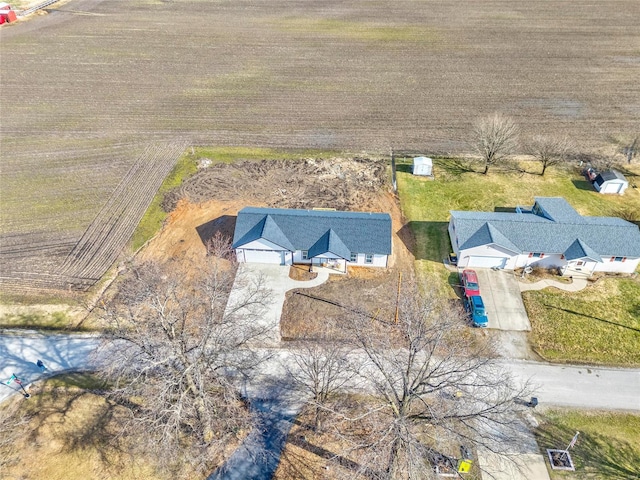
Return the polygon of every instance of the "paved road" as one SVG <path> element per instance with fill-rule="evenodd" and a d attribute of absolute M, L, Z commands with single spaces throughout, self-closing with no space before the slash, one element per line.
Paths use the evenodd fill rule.
<path fill-rule="evenodd" d="M 22 391 L 17 384 L 6 385 L 5 382 L 14 374 L 21 379 L 26 388 L 31 383 L 46 377 L 70 370 L 80 370 L 89 367 L 89 357 L 91 353 L 98 345 L 98 339 L 93 335 L 45 334 L 33 331 L 18 331 L 0 330 L 0 402 Z M 42 373 L 36 364 L 38 359 L 42 360 L 47 368 L 46 372 Z"/>
<path fill-rule="evenodd" d="M 623 369 L 583 366 L 561 365 L 512 360 L 505 361 L 505 366 L 521 379 L 532 378 L 533 382 L 537 387 L 535 392 L 541 405 L 553 405 L 583 408 L 640 411 L 640 369 Z"/>
<path fill-rule="evenodd" d="M 256 377 L 252 382 L 253 389 L 245 393 L 251 400 L 262 424 L 252 431 L 244 445 L 239 448 L 225 468 L 212 474 L 209 480 L 232 480 L 238 478 L 260 480 L 271 478 L 264 474 L 277 468 L 280 453 L 293 419 L 301 404 L 301 397 L 286 384 L 277 384 L 285 378 L 281 365 L 287 361 L 288 352 L 281 350 L 271 350 L 272 357 L 261 365 Z M 506 359 L 501 363 L 518 378 L 524 380 L 531 379 L 535 387 L 534 395 L 538 397 L 541 407 L 552 406 L 567 406 L 580 408 L 640 411 L 640 370 L 558 365 Z M 46 376 L 70 370 L 87 368 L 90 364 L 90 354 L 98 344 L 97 338 L 87 335 L 44 334 L 33 332 L 16 334 L 3 331 L 0 340 L 0 378 L 4 381 L 14 373 L 25 380 L 25 386 Z M 20 392 L 16 384 L 0 386 L 0 402 Z M 35 364 L 39 358 L 48 366 L 48 371 L 42 374 Z M 539 469 L 540 457 L 535 458 L 525 463 Z M 268 385 L 260 389 L 255 385 Z M 534 475 L 527 480 L 541 477 Z M 260 378 L 270 380 L 263 382 Z"/>

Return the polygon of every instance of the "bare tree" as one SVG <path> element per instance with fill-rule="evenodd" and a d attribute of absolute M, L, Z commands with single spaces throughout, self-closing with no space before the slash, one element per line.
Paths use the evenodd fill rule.
<path fill-rule="evenodd" d="M 327 411 L 327 404 L 355 375 L 353 370 L 350 366 L 347 347 L 342 343 L 326 341 L 324 342 L 304 342 L 300 348 L 293 350 L 287 358 L 287 363 L 285 367 L 295 386 L 311 397 L 311 403 L 314 409 L 314 430 L 322 429 L 322 421 Z"/>
<path fill-rule="evenodd" d="M 507 159 L 515 150 L 517 146 L 517 139 L 518 135 L 516 126 L 512 119 L 496 112 L 495 114 L 481 119 L 474 125 L 472 146 L 481 156 L 485 166 L 483 174 L 487 174 L 490 166 L 500 163 Z"/>
<path fill-rule="evenodd" d="M 627 163 L 630 164 L 637 153 L 638 144 L 639 136 L 636 136 L 633 140 L 629 145 L 624 147 L 623 152 L 627 159 Z"/>
<path fill-rule="evenodd" d="M 452 443 L 486 448 L 495 452 L 506 451 L 502 447 L 512 445 L 521 434 L 519 415 L 523 403 L 520 399 L 528 394 L 528 385 L 519 385 L 501 367 L 490 344 L 471 334 L 460 312 L 430 296 L 421 296 L 416 290 L 405 290 L 400 298 L 398 324 L 389 327 L 387 334 L 372 334 L 370 318 L 358 318 L 353 321 L 353 338 L 367 362 L 360 372 L 364 381 L 368 382 L 372 395 L 367 403 L 366 412 L 356 416 L 358 425 L 354 428 L 351 421 L 347 422 L 344 437 L 351 442 L 351 448 L 360 452 L 360 463 L 367 476 L 387 479 L 432 478 L 432 463 L 424 460 L 430 457 L 435 464 Z"/>
<path fill-rule="evenodd" d="M 571 142 L 567 137 L 556 137 L 537 135 L 530 139 L 525 145 L 525 151 L 536 159 L 542 166 L 541 176 L 544 176 L 545 172 L 548 167 L 560 164 L 567 161 L 573 149 Z"/>
<path fill-rule="evenodd" d="M 233 263 L 219 257 L 229 257 L 229 252 L 218 245 L 217 256 L 210 255 L 199 264 L 188 269 L 174 263 L 160 264 L 152 262 L 132 266 L 113 297 L 102 305 L 101 317 L 105 324 L 104 344 L 100 351 L 103 367 L 101 372 L 114 386 L 112 395 L 131 410 L 131 425 L 125 426 L 144 432 L 151 450 L 163 466 L 170 467 L 176 451 L 180 451 L 182 459 L 205 470 L 211 466 L 207 463 L 219 455 L 236 432 L 247 427 L 250 421 L 249 414 L 228 374 L 250 368 L 260 361 L 251 344 L 261 339 L 266 332 L 257 321 L 269 299 L 269 292 L 258 279 L 243 286 L 241 296 L 229 294 L 233 285 L 242 282 Z"/>

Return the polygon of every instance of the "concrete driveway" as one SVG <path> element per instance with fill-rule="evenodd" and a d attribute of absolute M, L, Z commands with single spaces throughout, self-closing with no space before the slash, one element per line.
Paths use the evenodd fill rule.
<path fill-rule="evenodd" d="M 484 301 L 489 322 L 488 327 L 494 329 L 518 331 L 530 331 L 531 327 L 522 299 L 519 283 L 513 273 L 508 271 L 476 268 L 480 289 L 480 293 Z"/>
<path fill-rule="evenodd" d="M 264 340 L 270 346 L 276 346 L 281 342 L 280 327 L 280 320 L 286 292 L 296 288 L 310 288 L 324 283 L 329 277 L 328 271 L 324 269 L 317 269 L 317 278 L 307 281 L 292 280 L 289 276 L 290 267 L 271 264 L 241 263 L 230 296 L 227 307 L 234 305 L 234 295 L 241 299 L 246 288 L 258 278 L 262 278 L 266 287 L 271 290 L 271 301 L 260 320 L 270 332 L 269 338 Z"/>

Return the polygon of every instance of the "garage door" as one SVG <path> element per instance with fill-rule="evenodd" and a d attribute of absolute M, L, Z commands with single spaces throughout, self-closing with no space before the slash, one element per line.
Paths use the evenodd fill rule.
<path fill-rule="evenodd" d="M 495 267 L 500 268 L 504 268 L 508 259 L 507 257 L 499 257 L 477 256 L 471 256 L 468 263 L 467 267 L 491 268 Z"/>
<path fill-rule="evenodd" d="M 244 250 L 244 258 L 245 262 L 254 263 L 259 263 L 282 264 L 282 260 L 283 256 L 281 251 L 252 250 Z"/>
<path fill-rule="evenodd" d="M 619 193 L 621 185 L 622 184 L 614 183 L 609 183 L 605 186 L 604 191 L 604 193 L 611 194 L 615 194 Z"/>

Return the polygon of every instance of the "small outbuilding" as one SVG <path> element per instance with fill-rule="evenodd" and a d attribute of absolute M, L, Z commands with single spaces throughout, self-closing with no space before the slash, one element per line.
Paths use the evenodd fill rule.
<path fill-rule="evenodd" d="M 421 175 L 432 176 L 432 167 L 433 163 L 431 158 L 422 156 L 413 158 L 413 168 L 412 173 L 415 175 Z"/>
<path fill-rule="evenodd" d="M 608 171 L 603 172 L 598 175 L 593 183 L 595 189 L 602 194 L 617 194 L 622 195 L 628 186 L 628 180 L 618 171 L 613 169 Z"/>

